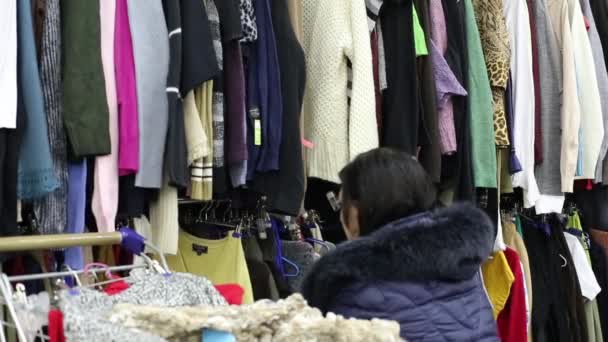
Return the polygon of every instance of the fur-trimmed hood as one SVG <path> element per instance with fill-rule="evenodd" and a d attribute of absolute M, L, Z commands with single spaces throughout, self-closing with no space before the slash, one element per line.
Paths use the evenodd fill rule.
<path fill-rule="evenodd" d="M 494 226 L 484 212 L 469 204 L 457 204 L 452 206 L 398 220 L 380 229 L 370 236 L 342 244 L 333 252 L 322 258 L 311 270 L 303 284 L 302 292 L 311 305 L 325 311 L 333 298 L 345 288 L 358 283 L 393 282 L 460 281 L 470 280 L 477 274 L 481 265 L 492 253 L 495 234 Z"/>

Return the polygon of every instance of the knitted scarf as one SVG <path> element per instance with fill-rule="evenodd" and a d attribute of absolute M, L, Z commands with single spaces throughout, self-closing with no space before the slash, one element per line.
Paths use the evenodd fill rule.
<path fill-rule="evenodd" d="M 68 175 L 67 166 L 67 152 L 65 131 L 63 125 L 61 83 L 61 52 L 60 7 L 59 0 L 46 0 L 42 35 L 40 59 L 40 68 L 43 97 L 46 113 L 46 120 L 48 128 L 48 137 L 55 176 L 57 177 L 59 182 L 57 190 L 42 199 L 34 201 L 34 209 L 39 225 L 42 234 L 55 233 L 60 233 L 64 231 L 66 224 L 67 207 L 66 203 Z"/>
<path fill-rule="evenodd" d="M 18 194 L 20 199 L 32 199 L 39 198 L 52 192 L 60 186 L 54 172 L 49 145 L 47 125 L 45 113 L 34 37 L 31 4 L 31 0 L 19 0 L 18 5 L 18 64 L 22 85 L 25 115 L 27 124 L 24 130 L 22 143 L 20 148 L 18 178 Z"/>

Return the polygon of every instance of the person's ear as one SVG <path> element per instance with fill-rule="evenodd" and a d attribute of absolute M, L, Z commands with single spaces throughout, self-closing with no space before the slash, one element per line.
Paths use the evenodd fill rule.
<path fill-rule="evenodd" d="M 342 222 L 345 233 L 348 239 L 351 240 L 358 238 L 360 235 L 359 214 L 358 207 L 352 205 L 347 208 L 343 208 L 342 217 L 343 222 Z"/>

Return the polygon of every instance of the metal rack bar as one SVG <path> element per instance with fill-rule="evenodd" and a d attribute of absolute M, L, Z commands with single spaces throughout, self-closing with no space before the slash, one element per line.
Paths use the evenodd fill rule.
<path fill-rule="evenodd" d="M 43 235 L 31 236 L 20 236 L 0 238 L 0 252 L 12 252 L 38 250 L 54 249 L 83 246 L 95 246 L 121 244 L 122 240 L 122 236 L 120 232 L 111 232 L 109 233 L 92 233 L 70 234 Z"/>
<path fill-rule="evenodd" d="M 79 275 L 86 273 L 93 273 L 116 272 L 127 271 L 141 268 L 145 268 L 149 265 L 143 264 L 141 265 L 133 265 L 119 266 L 104 268 L 93 268 L 85 272 L 84 270 L 65 271 L 61 272 L 54 272 L 37 274 L 14 276 L 8 277 L 10 282 L 19 282 L 37 280 L 52 278 L 68 277 L 72 276 Z"/>

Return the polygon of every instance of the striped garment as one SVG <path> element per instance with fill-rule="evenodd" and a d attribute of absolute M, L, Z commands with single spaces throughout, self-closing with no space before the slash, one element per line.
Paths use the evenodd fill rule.
<path fill-rule="evenodd" d="M 62 93 L 61 78 L 61 50 L 62 42 L 61 38 L 60 7 L 60 0 L 46 0 L 46 5 L 40 56 L 40 73 L 48 130 L 48 136 L 55 175 L 59 181 L 59 188 L 44 198 L 34 201 L 34 211 L 38 221 L 41 234 L 61 233 L 66 229 L 67 211 L 67 187 L 68 179 L 66 138 L 63 123 Z"/>

